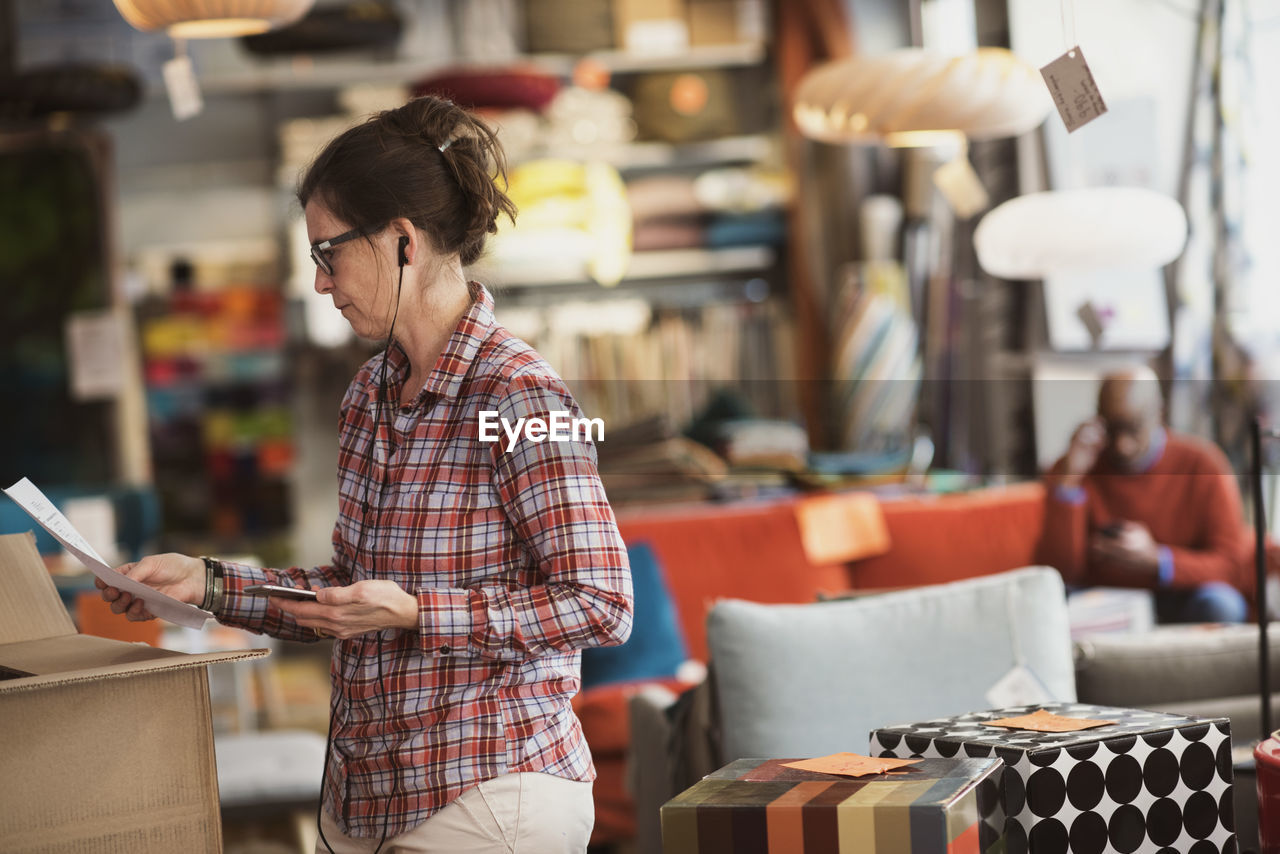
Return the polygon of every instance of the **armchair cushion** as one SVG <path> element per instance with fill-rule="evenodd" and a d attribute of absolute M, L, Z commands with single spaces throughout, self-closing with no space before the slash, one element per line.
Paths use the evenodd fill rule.
<path fill-rule="evenodd" d="M 1075 701 L 1075 683 L 1064 590 L 1056 570 L 1035 567 L 930 587 L 847 600 L 800 605 L 765 605 L 735 600 L 721 601 L 710 612 L 707 628 L 721 715 L 724 761 L 740 758 L 817 756 L 835 751 L 865 751 L 872 728 L 991 708 L 985 694 L 1019 662 L 1029 669 L 1046 689 L 1049 700 Z"/>
<path fill-rule="evenodd" d="M 1089 636 L 1076 641 L 1076 680 L 1084 702 L 1140 708 L 1165 708 L 1173 704 L 1252 694 L 1258 696 L 1259 629 L 1254 625 L 1186 624 L 1159 626 L 1145 633 Z M 1280 624 L 1272 623 L 1269 629 L 1269 657 L 1271 686 L 1280 686 Z"/>

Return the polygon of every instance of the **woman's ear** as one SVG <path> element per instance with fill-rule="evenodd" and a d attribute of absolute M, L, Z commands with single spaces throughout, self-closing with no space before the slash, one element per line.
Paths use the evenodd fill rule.
<path fill-rule="evenodd" d="M 420 249 L 420 237 L 412 222 L 406 218 L 401 217 L 393 220 L 389 223 L 389 227 L 398 233 L 397 240 L 397 262 L 400 267 L 413 263 L 418 256 Z"/>

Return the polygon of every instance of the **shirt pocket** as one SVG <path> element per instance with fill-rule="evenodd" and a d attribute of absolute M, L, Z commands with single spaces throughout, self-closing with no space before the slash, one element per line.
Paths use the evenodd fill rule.
<path fill-rule="evenodd" d="M 488 484 L 458 486 L 449 484 L 433 484 L 430 488 L 413 493 L 402 505 L 405 509 L 402 524 L 406 559 L 403 564 L 413 576 L 404 581 L 413 588 L 437 586 L 470 587 L 494 578 L 508 561 L 515 535 L 498 495 Z"/>

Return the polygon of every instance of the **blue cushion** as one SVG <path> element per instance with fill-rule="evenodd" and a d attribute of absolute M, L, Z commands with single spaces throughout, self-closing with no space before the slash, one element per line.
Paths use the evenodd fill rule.
<path fill-rule="evenodd" d="M 582 688 L 611 683 L 650 678 L 674 677 L 677 668 L 688 658 L 687 646 L 681 632 L 674 606 L 659 562 L 649 544 L 629 544 L 628 549 L 634 594 L 634 618 L 632 632 L 627 642 L 621 646 L 588 648 L 582 651 Z"/>

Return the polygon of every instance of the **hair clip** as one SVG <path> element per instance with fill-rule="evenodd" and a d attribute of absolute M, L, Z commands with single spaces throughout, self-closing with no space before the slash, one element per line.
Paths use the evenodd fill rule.
<path fill-rule="evenodd" d="M 438 151 L 442 153 L 453 144 L 454 140 L 451 138 L 437 146 Z"/>

